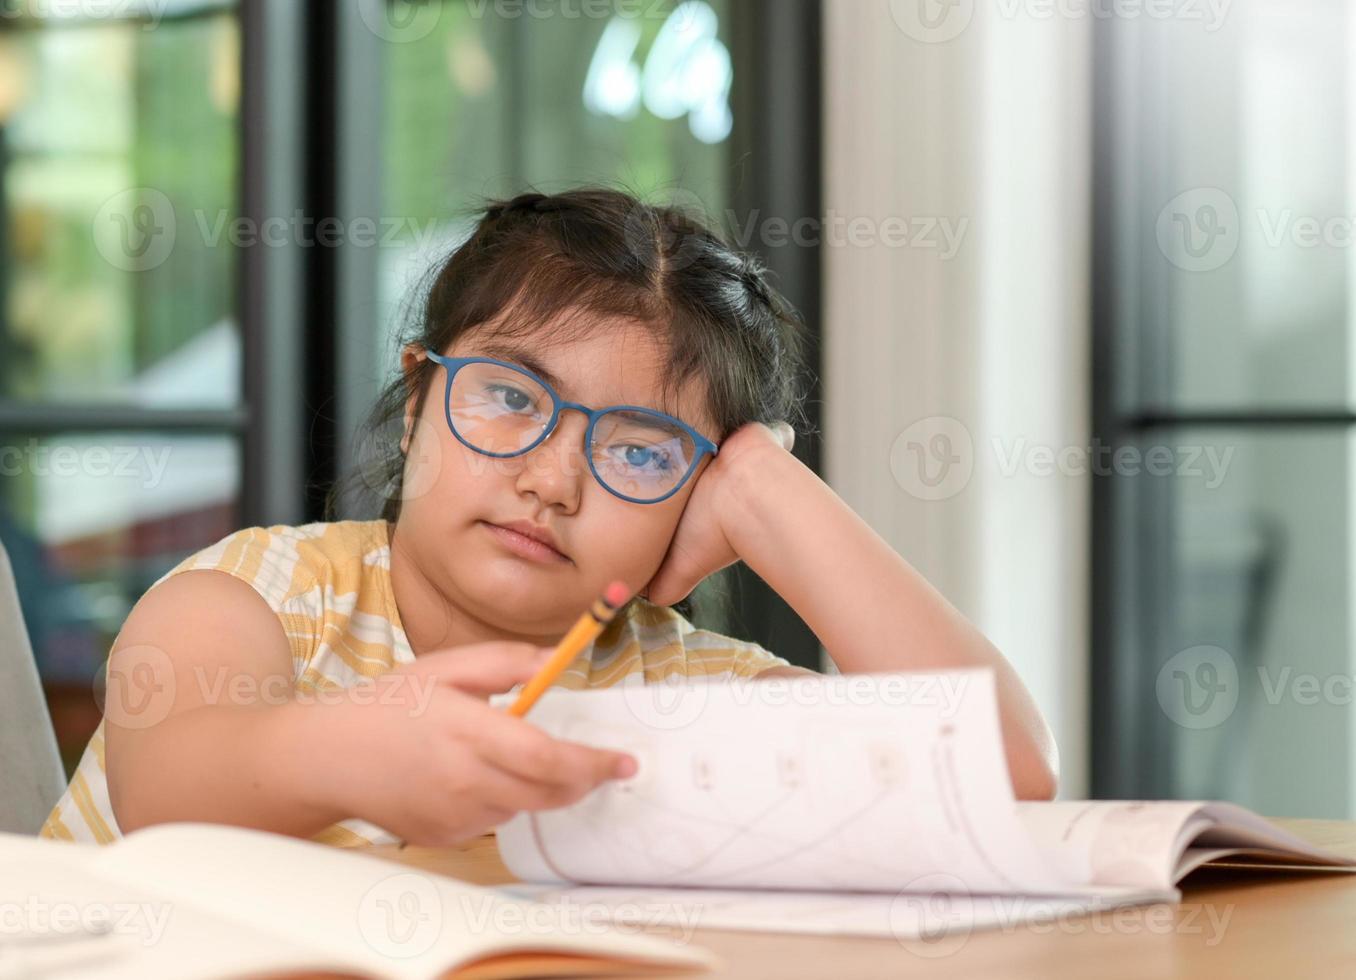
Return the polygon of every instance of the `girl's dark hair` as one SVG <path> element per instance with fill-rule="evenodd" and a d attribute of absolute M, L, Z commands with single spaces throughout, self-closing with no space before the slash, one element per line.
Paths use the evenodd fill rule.
<path fill-rule="evenodd" d="M 649 204 L 621 190 L 588 186 L 552 195 L 533 192 L 487 202 L 470 237 L 428 272 L 413 306 L 418 315 L 399 343 L 444 352 L 467 332 L 486 325 L 487 336 L 527 338 L 537 346 L 553 346 L 590 333 L 600 318 L 623 318 L 650 329 L 667 357 L 663 390 L 655 393 L 658 405 L 676 416 L 676 394 L 692 379 L 701 383 L 716 431 L 704 433 L 719 442 L 745 423 L 786 421 L 799 433 L 806 429 L 804 402 L 807 336 L 800 314 L 768 283 L 764 266 L 754 257 L 739 252 L 696 216 L 674 206 Z M 364 425 L 354 479 L 375 495 L 379 516 L 394 523 L 400 512 L 405 458 L 400 446 L 406 401 L 416 394 L 416 417 L 422 410 L 437 365 L 424 358 L 410 374 L 397 376 L 383 391 Z M 326 514 L 332 520 L 345 484 L 333 489 Z"/>

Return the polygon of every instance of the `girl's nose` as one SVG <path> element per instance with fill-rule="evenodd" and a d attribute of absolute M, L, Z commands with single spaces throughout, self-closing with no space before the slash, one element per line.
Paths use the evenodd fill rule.
<path fill-rule="evenodd" d="M 553 430 L 546 438 L 523 457 L 523 468 L 516 480 L 519 492 L 531 491 L 545 504 L 557 504 L 568 512 L 577 508 L 583 481 L 589 478 L 584 439 L 588 419 L 578 412 L 565 411 L 561 413 Z"/>

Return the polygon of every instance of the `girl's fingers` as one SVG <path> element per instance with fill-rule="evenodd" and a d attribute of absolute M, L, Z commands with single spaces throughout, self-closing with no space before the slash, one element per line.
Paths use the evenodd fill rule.
<path fill-rule="evenodd" d="M 482 764 L 478 782 L 478 798 L 483 807 L 507 811 L 510 816 L 518 811 L 548 809 L 569 805 L 588 793 L 593 787 L 588 785 L 554 782 L 543 782 L 526 778 L 486 760 Z"/>
<path fill-rule="evenodd" d="M 528 780 L 543 783 L 590 788 L 610 778 L 620 778 L 622 774 L 617 767 L 630 757 L 626 753 L 579 744 L 553 738 L 530 723 L 497 710 L 488 708 L 475 714 L 468 737 L 483 759 L 508 772 Z"/>

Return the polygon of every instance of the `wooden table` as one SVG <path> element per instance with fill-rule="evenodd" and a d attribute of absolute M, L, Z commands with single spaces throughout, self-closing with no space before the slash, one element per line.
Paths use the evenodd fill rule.
<path fill-rule="evenodd" d="M 738 932 L 697 928 L 691 942 L 715 951 L 726 963 L 724 970 L 692 976 L 807 978 L 945 977 L 1062 978 L 1265 978 L 1356 977 L 1356 875 L 1340 873 L 1240 872 L 1208 868 L 1189 876 L 1182 886 L 1183 902 L 1176 910 L 1152 906 L 1101 913 L 1095 920 L 1070 919 L 1042 926 L 1030 924 L 968 935 L 942 956 L 926 956 L 893 939 Z M 492 833 L 457 847 L 445 849 L 374 847 L 364 850 L 373 856 L 487 886 L 515 881 L 501 861 Z M 1275 821 L 1307 839 L 1338 852 L 1356 856 L 1356 822 L 1283 820 Z M 652 927 L 650 933 L 678 935 L 678 928 Z"/>

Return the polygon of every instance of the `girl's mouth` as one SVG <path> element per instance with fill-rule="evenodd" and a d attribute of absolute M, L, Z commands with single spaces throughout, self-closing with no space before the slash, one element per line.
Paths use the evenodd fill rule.
<path fill-rule="evenodd" d="M 570 559 L 550 546 L 512 530 L 484 521 L 479 521 L 503 547 L 523 558 L 549 564 L 571 564 Z"/>

